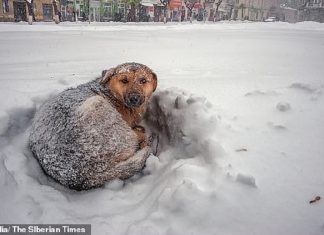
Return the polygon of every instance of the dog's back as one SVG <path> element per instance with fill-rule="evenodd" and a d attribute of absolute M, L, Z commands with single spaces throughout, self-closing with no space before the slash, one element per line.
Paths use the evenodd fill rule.
<path fill-rule="evenodd" d="M 98 81 L 95 80 L 88 83 L 81 85 L 76 88 L 66 90 L 43 104 L 36 114 L 32 126 L 30 138 L 30 146 L 33 153 L 39 161 L 45 172 L 64 185 L 74 189 L 86 189 L 102 185 L 106 181 L 115 178 L 126 178 L 139 171 L 143 167 L 148 154 L 147 148 L 143 156 L 137 156 L 130 165 L 125 164 L 129 156 L 133 156 L 137 150 L 138 142 L 136 135 L 123 119 L 121 115 L 103 94 L 108 91 L 103 90 Z"/>

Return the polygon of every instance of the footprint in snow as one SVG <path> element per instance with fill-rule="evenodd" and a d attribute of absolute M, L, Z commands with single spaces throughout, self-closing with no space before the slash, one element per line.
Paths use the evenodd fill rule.
<path fill-rule="evenodd" d="M 277 124 L 272 123 L 274 122 L 268 122 L 268 126 L 272 129 L 273 129 L 277 131 L 284 131 L 288 129 L 283 125 Z"/>
<path fill-rule="evenodd" d="M 276 105 L 276 109 L 281 112 L 286 112 L 290 110 L 291 109 L 291 105 L 287 102 L 280 102 Z"/>
<path fill-rule="evenodd" d="M 257 188 L 256 181 L 254 177 L 253 176 L 240 173 L 239 172 L 236 178 L 236 181 L 242 184 L 247 185 L 251 187 Z"/>
<path fill-rule="evenodd" d="M 311 84 L 301 83 L 294 83 L 288 88 L 291 88 L 297 90 L 298 90 L 311 94 L 318 92 L 318 90 L 310 85 Z"/>
<path fill-rule="evenodd" d="M 246 97 L 255 96 L 276 96 L 281 94 L 275 91 L 266 91 L 254 90 L 256 91 L 252 91 L 245 94 Z"/>

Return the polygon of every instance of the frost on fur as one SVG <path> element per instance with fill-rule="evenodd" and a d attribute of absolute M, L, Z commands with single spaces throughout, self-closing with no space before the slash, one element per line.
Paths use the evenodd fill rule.
<path fill-rule="evenodd" d="M 137 136 L 126 123 L 121 116 L 107 99 L 103 98 L 100 94 L 106 94 L 108 91 L 100 85 L 98 79 L 65 91 L 43 104 L 36 114 L 32 125 L 30 137 L 30 147 L 33 153 L 40 163 L 46 173 L 64 185 L 74 189 L 87 189 L 103 185 L 106 181 L 116 178 L 127 178 L 133 175 L 142 169 L 149 154 L 149 148 L 143 149 L 140 153 L 134 154 L 137 150 L 138 146 Z M 126 156 L 130 157 L 128 160 L 123 158 Z M 121 164 L 124 160 L 126 164 Z M 136 157 L 131 157 L 135 154 Z"/>

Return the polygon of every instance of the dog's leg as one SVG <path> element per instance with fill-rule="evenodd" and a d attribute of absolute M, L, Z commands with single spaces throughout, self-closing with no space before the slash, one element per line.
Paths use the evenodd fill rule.
<path fill-rule="evenodd" d="M 136 152 L 134 156 L 130 157 L 127 161 L 122 162 L 118 164 L 114 167 L 114 171 L 118 176 L 119 174 L 118 178 L 123 179 L 123 180 L 128 178 L 139 172 L 144 168 L 146 160 L 149 156 L 151 152 L 151 148 L 147 146 L 142 149 Z"/>
<path fill-rule="evenodd" d="M 150 145 L 150 142 L 148 138 L 147 139 L 146 131 L 144 127 L 139 125 L 137 125 L 132 128 L 133 130 L 136 134 L 138 138 L 139 148 L 139 149 L 143 149 L 145 147 Z"/>
<path fill-rule="evenodd" d="M 124 180 L 130 177 L 139 172 L 144 168 L 146 160 L 149 156 L 151 152 L 150 147 L 145 147 L 131 156 L 124 157 L 128 160 L 118 162 L 117 164 L 105 170 L 97 172 L 91 172 L 88 177 L 86 181 L 83 182 L 81 189 L 86 189 L 101 186 L 104 182 L 115 179 L 120 179 Z"/>

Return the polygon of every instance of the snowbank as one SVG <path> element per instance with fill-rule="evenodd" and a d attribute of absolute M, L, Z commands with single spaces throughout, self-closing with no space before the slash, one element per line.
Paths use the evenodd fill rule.
<path fill-rule="evenodd" d="M 173 31 L 202 30 L 243 30 L 256 30 L 260 31 L 277 30 L 309 30 L 324 31 L 324 25 L 320 23 L 307 21 L 294 24 L 292 24 L 285 22 L 273 22 L 269 23 L 246 21 L 223 21 L 219 22 L 195 22 L 191 24 L 188 22 L 168 22 L 167 24 L 154 22 L 148 23 L 134 23 L 130 22 L 126 23 L 114 22 L 93 22 L 90 24 L 87 22 L 63 22 L 57 25 L 53 23 L 43 22 L 34 22 L 31 27 L 27 22 L 13 23 L 0 23 L 0 32 L 17 32 L 21 31 L 30 32 L 73 31 L 95 31 L 99 32 L 106 31 L 110 32 L 127 31 L 161 31 L 169 30 Z"/>
<path fill-rule="evenodd" d="M 220 118 L 215 115 L 211 104 L 204 98 L 198 97 L 176 89 L 159 91 L 153 96 L 146 121 L 160 137 L 160 145 L 158 157 L 153 155 L 147 160 L 146 167 L 141 175 L 137 175 L 124 183 L 118 180 L 108 183 L 105 188 L 79 193 L 65 188 L 46 176 L 41 169 L 38 163 L 33 157 L 27 146 L 30 124 L 36 109 L 40 104 L 40 99 L 34 99 L 34 105 L 30 108 L 17 108 L 6 113 L 8 121 L 2 123 L 2 129 L 6 130 L 1 136 L 0 188 L 2 189 L 0 200 L 7 202 L 0 207 L 10 210 L 9 215 L 2 214 L 0 221 L 4 223 L 26 222 L 35 223 L 42 223 L 54 221 L 64 223 L 69 222 L 73 223 L 90 222 L 96 224 L 93 234 L 98 234 L 103 228 L 111 234 L 122 234 L 126 231 L 130 234 L 142 234 L 146 231 L 179 234 L 182 230 L 182 222 L 188 226 L 203 215 L 216 195 L 212 187 L 221 171 L 217 163 L 217 159 L 225 155 L 221 144 L 215 134 L 221 126 Z M 176 223 L 165 231 L 165 225 L 157 223 L 156 218 L 164 219 L 174 217 Z M 110 218 L 108 222 L 101 224 L 100 219 Z M 152 218 L 144 222 L 143 219 L 148 215 Z M 192 228 L 198 230 L 200 225 L 195 224 Z M 182 214 L 182 219 L 175 218 Z M 142 226 L 137 225 L 143 220 Z M 122 214 L 122 220 L 117 214 Z M 189 211 L 195 210 L 194 215 Z"/>

